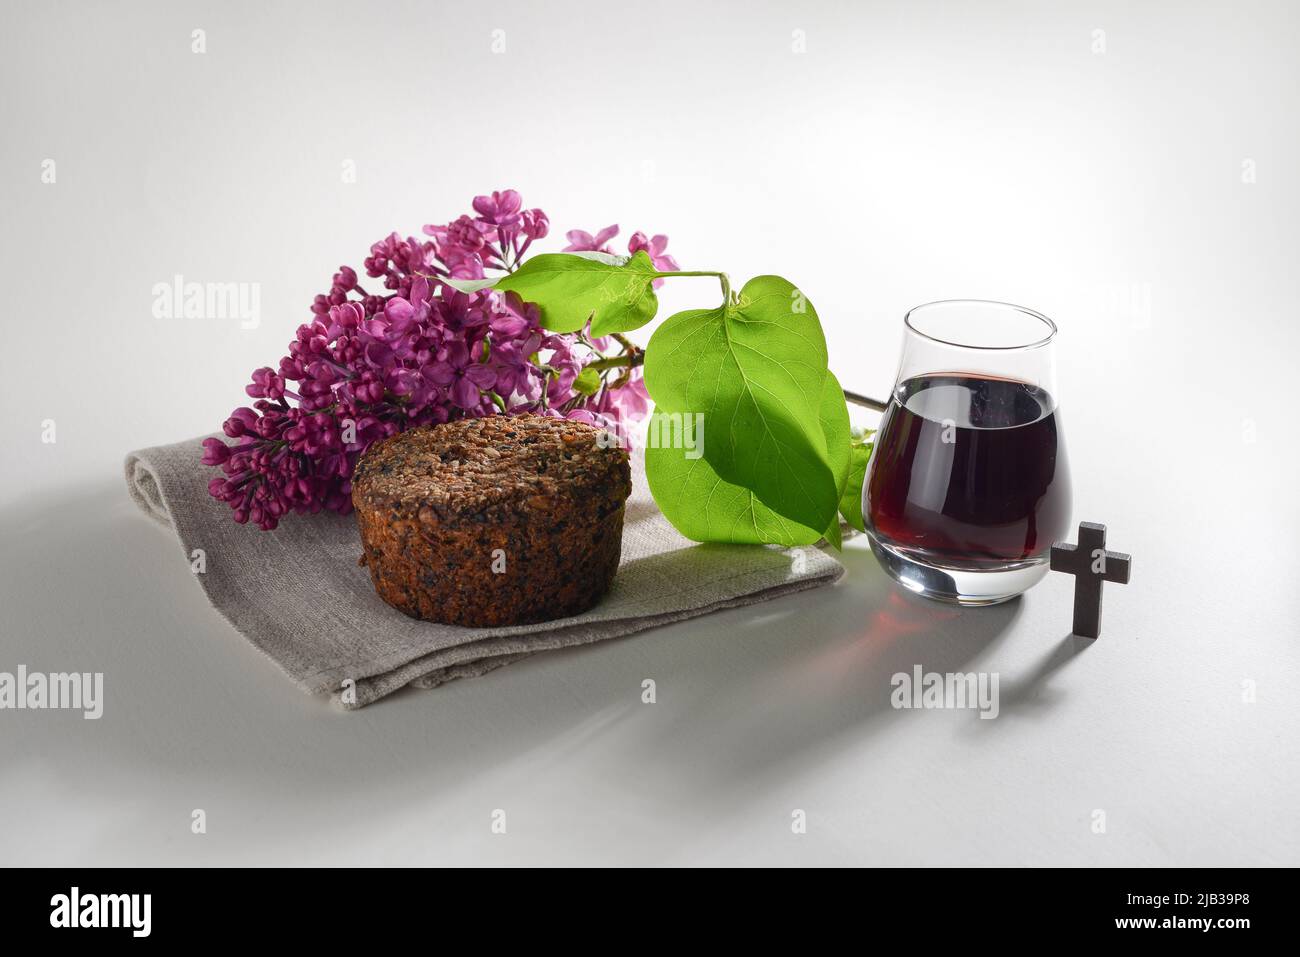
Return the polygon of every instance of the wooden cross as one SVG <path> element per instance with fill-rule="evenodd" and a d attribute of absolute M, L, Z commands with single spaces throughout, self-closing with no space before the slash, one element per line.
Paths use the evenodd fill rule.
<path fill-rule="evenodd" d="M 1073 634 L 1083 637 L 1095 638 L 1099 637 L 1102 597 L 1102 584 L 1106 581 L 1123 584 L 1129 583 L 1132 561 L 1129 555 L 1105 550 L 1106 528 L 1103 524 L 1080 522 L 1077 545 L 1061 542 L 1055 543 L 1050 550 L 1050 570 L 1067 572 L 1076 576 L 1073 618 Z"/>

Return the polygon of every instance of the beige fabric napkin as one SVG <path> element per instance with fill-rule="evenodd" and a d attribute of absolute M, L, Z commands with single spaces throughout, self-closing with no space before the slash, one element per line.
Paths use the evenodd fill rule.
<path fill-rule="evenodd" d="M 204 570 L 195 576 L 213 606 L 305 692 L 331 694 L 336 704 L 347 709 L 362 707 L 406 685 L 430 689 L 455 678 L 473 677 L 536 652 L 619 637 L 720 609 L 754 603 L 837 580 L 844 572 L 838 561 L 814 547 L 805 548 L 796 562 L 793 551 L 767 547 L 694 544 L 680 535 L 655 507 L 645 482 L 643 456 L 633 455 L 633 492 L 627 507 L 620 569 L 610 592 L 596 607 L 579 616 L 528 626 L 474 629 L 416 621 L 389 607 L 375 595 L 367 571 L 356 564 L 361 551 L 354 517 L 331 514 L 288 516 L 272 533 L 233 523 L 228 507 L 208 496 L 206 485 L 218 470 L 201 465 L 201 438 L 130 452 L 124 463 L 130 496 L 146 514 L 173 532 L 189 562 L 201 548 Z"/>

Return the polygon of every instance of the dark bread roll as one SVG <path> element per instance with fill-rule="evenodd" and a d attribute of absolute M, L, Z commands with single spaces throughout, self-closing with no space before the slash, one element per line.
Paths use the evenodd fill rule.
<path fill-rule="evenodd" d="M 628 455 L 606 432 L 582 423 L 548 416 L 489 416 L 414 429 L 376 443 L 362 456 L 353 479 L 352 495 L 367 566 L 379 597 L 414 618 L 467 626 L 498 626 L 531 623 L 574 615 L 593 606 L 607 590 L 619 565 L 625 501 L 632 490 Z"/>

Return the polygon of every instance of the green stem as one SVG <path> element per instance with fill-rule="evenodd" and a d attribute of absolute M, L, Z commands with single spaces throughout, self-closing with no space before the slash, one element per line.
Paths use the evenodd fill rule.
<path fill-rule="evenodd" d="M 731 304 L 732 299 L 731 286 L 729 277 L 725 272 L 709 271 L 676 271 L 664 272 L 660 271 L 654 273 L 655 278 L 692 277 L 714 277 L 719 279 L 723 295 L 723 306 Z"/>
<path fill-rule="evenodd" d="M 883 401 L 846 389 L 843 390 L 845 396 L 846 402 L 864 407 L 879 412 L 884 412 L 887 408 L 887 403 Z"/>
<path fill-rule="evenodd" d="M 644 352 L 639 350 L 634 353 L 601 358 L 588 363 L 583 367 L 600 371 L 621 367 L 632 367 L 641 366 L 644 361 Z"/>

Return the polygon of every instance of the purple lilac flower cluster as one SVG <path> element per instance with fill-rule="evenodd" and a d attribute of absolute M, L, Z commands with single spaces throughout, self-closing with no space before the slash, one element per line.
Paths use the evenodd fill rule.
<path fill-rule="evenodd" d="M 382 281 L 382 293 L 346 265 L 334 274 L 329 291 L 314 298 L 311 322 L 301 325 L 278 366 L 256 369 L 245 392 L 256 401 L 233 412 L 222 427 L 230 442 L 205 438 L 203 462 L 223 471 L 209 483 L 209 494 L 230 506 L 235 521 L 273 530 L 287 513 L 351 512 L 351 480 L 358 458 L 371 443 L 415 426 L 477 416 L 529 412 L 581 420 L 623 434 L 648 410 L 648 398 L 639 368 L 618 360 L 635 355 L 636 347 L 625 340 L 593 339 L 582 333 L 555 335 L 539 327 L 537 310 L 512 293 L 458 291 L 443 280 L 483 278 L 515 269 L 533 242 L 549 234 L 549 220 L 540 209 L 524 209 L 519 192 L 506 190 L 474 198 L 473 212 L 445 225 L 425 225 L 424 238 L 389 236 L 373 244 L 363 266 L 367 277 Z M 644 248 L 661 270 L 679 268 L 665 252 L 667 237 L 637 233 L 630 239 L 629 253 Z M 569 250 L 605 248 L 619 228 L 611 225 L 597 234 L 569 231 Z M 585 365 L 601 359 L 599 387 L 574 387 Z"/>

